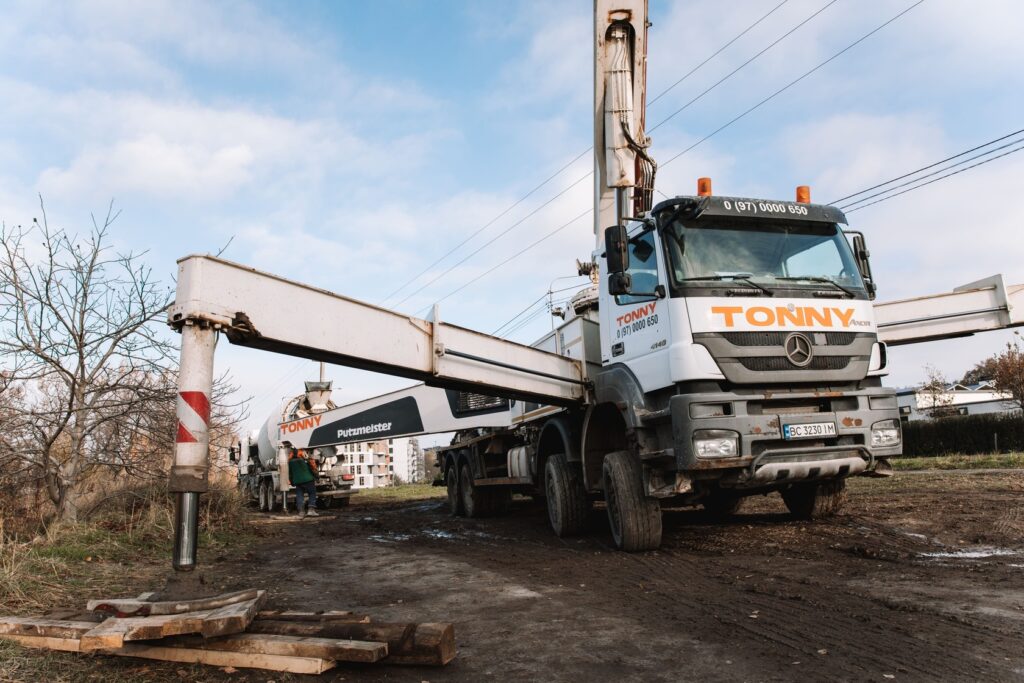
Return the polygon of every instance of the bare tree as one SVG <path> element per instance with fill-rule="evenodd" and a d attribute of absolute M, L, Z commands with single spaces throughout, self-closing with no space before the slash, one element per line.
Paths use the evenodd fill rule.
<path fill-rule="evenodd" d="M 923 397 L 923 401 L 919 399 L 919 408 L 931 417 L 941 417 L 949 415 L 953 397 L 949 387 L 949 383 L 943 374 L 936 367 L 929 364 L 924 367 L 927 379 L 919 388 L 917 393 L 919 397 Z"/>
<path fill-rule="evenodd" d="M 1024 410 L 1024 349 L 1021 345 L 1020 332 L 1015 332 L 1016 339 L 1012 342 L 1008 342 L 1004 350 L 990 359 L 994 370 L 992 378 L 998 390 L 1010 397 L 1007 403 L 1014 408 Z"/>
<path fill-rule="evenodd" d="M 42 223 L 34 219 L 31 227 L 0 227 L 0 351 L 6 383 L 20 387 L 22 405 L 10 415 L 12 434 L 20 435 L 17 443 L 8 444 L 0 459 L 18 461 L 42 481 L 60 519 L 76 520 L 81 506 L 82 484 L 89 476 L 105 470 L 134 477 L 155 475 L 164 472 L 174 432 L 176 350 L 173 337 L 163 324 L 163 316 L 172 296 L 170 289 L 160 284 L 142 260 L 143 253 L 117 253 L 108 245 L 110 227 L 118 216 L 111 206 L 102 222 L 93 218 L 91 231 L 83 238 L 50 227 L 41 201 Z"/>

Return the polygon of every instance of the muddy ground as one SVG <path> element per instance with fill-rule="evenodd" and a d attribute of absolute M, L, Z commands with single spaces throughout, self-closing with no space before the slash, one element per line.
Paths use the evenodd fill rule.
<path fill-rule="evenodd" d="M 833 520 L 807 523 L 790 520 L 778 495 L 754 498 L 731 522 L 716 522 L 696 510 L 667 510 L 662 550 L 630 555 L 613 550 L 603 509 L 595 507 L 589 536 L 561 541 L 548 530 L 544 509 L 523 498 L 508 517 L 478 520 L 449 517 L 442 500 L 353 506 L 318 519 L 260 518 L 268 540 L 244 559 L 219 558 L 208 573 L 228 587 L 259 585 L 272 590 L 272 605 L 293 608 L 345 608 L 371 614 L 377 620 L 455 622 L 459 656 L 445 669 L 340 666 L 324 680 L 416 681 L 795 680 L 1024 680 L 1024 470 L 974 473 L 905 473 L 888 480 L 853 480 L 847 509 Z M 266 673 L 239 674 L 234 679 L 269 680 Z"/>

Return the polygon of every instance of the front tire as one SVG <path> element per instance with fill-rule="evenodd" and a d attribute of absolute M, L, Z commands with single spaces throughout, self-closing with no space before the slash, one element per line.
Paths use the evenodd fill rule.
<path fill-rule="evenodd" d="M 805 520 L 821 519 L 833 516 L 841 510 L 846 500 L 846 479 L 835 480 L 813 483 L 795 484 L 781 491 L 781 495 L 789 511 L 795 518 Z"/>
<path fill-rule="evenodd" d="M 545 467 L 545 494 L 550 525 L 557 537 L 575 536 L 585 530 L 590 506 L 582 480 L 582 473 L 577 463 L 569 463 L 564 453 L 548 456 Z"/>
<path fill-rule="evenodd" d="M 662 519 L 659 501 L 644 494 L 641 464 L 628 451 L 616 451 L 606 455 L 603 465 L 605 495 L 610 525 L 614 542 L 619 549 L 629 552 L 653 550 L 660 546 L 662 534 Z"/>

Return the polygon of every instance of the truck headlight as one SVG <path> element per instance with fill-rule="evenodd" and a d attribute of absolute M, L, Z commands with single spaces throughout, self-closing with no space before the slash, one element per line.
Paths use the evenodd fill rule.
<path fill-rule="evenodd" d="M 693 445 L 694 451 L 698 457 L 706 458 L 723 457 L 736 457 L 739 452 L 739 434 L 735 432 L 726 430 L 709 429 L 695 431 L 693 437 Z"/>
<path fill-rule="evenodd" d="M 901 440 L 901 430 L 898 420 L 892 419 L 874 423 L 871 428 L 871 443 L 872 447 L 877 447 L 894 446 L 899 444 Z"/>

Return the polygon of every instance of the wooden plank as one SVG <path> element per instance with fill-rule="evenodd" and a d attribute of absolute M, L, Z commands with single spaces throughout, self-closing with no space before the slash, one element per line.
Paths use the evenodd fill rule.
<path fill-rule="evenodd" d="M 73 652 L 80 652 L 80 640 L 76 638 L 67 638 L 5 634 L 0 636 L 0 640 L 7 640 L 15 642 L 27 647 Z"/>
<path fill-rule="evenodd" d="M 115 655 L 184 663 L 198 663 L 221 667 L 252 668 L 303 674 L 319 674 L 335 667 L 335 661 L 317 658 L 238 652 L 134 643 L 126 643 L 123 648 L 112 650 L 99 650 L 100 654 Z M 75 639 L 9 635 L 0 636 L 29 647 L 76 652 L 80 651 L 80 641 Z"/>
<path fill-rule="evenodd" d="M 266 598 L 266 591 L 258 591 L 257 597 L 249 601 L 227 605 L 211 611 L 203 620 L 201 631 L 204 637 L 211 637 L 244 632 L 255 617 Z"/>
<path fill-rule="evenodd" d="M 185 663 L 197 663 L 220 667 L 251 668 L 306 674 L 320 674 L 335 667 L 335 661 L 315 658 L 235 652 L 227 651 L 172 647 L 134 643 L 128 643 L 121 650 L 103 653 L 116 655 Z"/>
<path fill-rule="evenodd" d="M 327 622 L 322 623 L 276 620 L 254 620 L 248 629 L 248 633 L 265 633 L 377 642 L 387 642 L 389 655 L 384 662 L 391 664 L 441 666 L 451 661 L 456 655 L 453 624 L 447 623 L 408 624 L 404 623 L 361 623 Z"/>
<path fill-rule="evenodd" d="M 170 636 L 199 633 L 206 637 L 211 637 L 243 632 L 253 620 L 266 597 L 266 591 L 258 591 L 257 598 L 241 603 L 232 604 L 216 609 L 183 614 L 161 615 L 144 617 L 110 618 L 81 636 L 83 651 L 117 648 L 121 647 L 126 641 L 155 640 Z"/>
<path fill-rule="evenodd" d="M 332 611 L 313 612 L 282 610 L 260 610 L 255 619 L 313 622 L 338 621 L 368 623 L 370 619 L 369 615 L 358 614 L 347 611 Z"/>
<path fill-rule="evenodd" d="M 203 640 L 193 636 L 162 641 L 158 645 L 193 647 L 198 649 L 219 650 L 257 654 L 263 654 L 304 657 L 353 662 L 370 663 L 377 662 L 387 656 L 388 648 L 386 643 L 284 635 L 243 633 L 213 639 Z"/>
<path fill-rule="evenodd" d="M 110 599 L 92 600 L 87 603 L 87 610 L 112 614 L 119 617 L 180 614 L 214 609 L 255 599 L 259 592 L 256 588 L 213 596 L 208 598 L 183 601 L 162 601 L 154 602 L 148 601 L 154 593 L 144 593 L 137 598 L 127 599 Z"/>
<path fill-rule="evenodd" d="M 47 618 L 13 617 L 0 617 L 0 635 L 11 635 L 66 638 L 79 638 L 97 626 L 95 622 L 77 621 Z"/>

